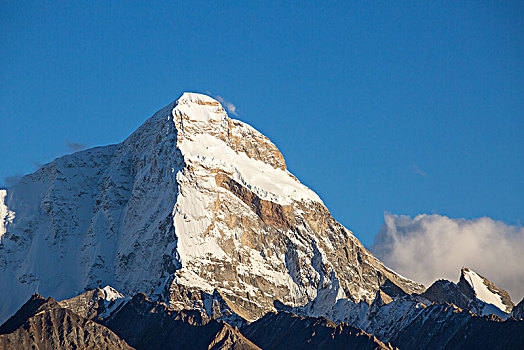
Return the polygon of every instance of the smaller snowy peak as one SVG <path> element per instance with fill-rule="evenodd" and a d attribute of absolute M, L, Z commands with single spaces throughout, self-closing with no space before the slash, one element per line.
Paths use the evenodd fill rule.
<path fill-rule="evenodd" d="M 462 283 L 466 282 L 473 290 L 477 299 L 484 301 L 485 303 L 493 305 L 502 311 L 508 313 L 513 309 L 513 304 L 508 293 L 504 290 L 496 286 L 490 281 L 484 277 L 468 268 L 464 267 L 461 270 L 461 275 L 459 283 Z"/>
<path fill-rule="evenodd" d="M 103 288 L 96 288 L 85 292 L 72 298 L 60 301 L 60 306 L 70 310 L 83 317 L 90 319 L 100 319 L 108 316 L 130 299 L 127 298 L 111 286 L 107 286 Z"/>
<path fill-rule="evenodd" d="M 113 301 L 119 299 L 126 298 L 122 294 L 112 287 L 108 285 L 108 286 L 105 287 L 101 289 L 104 294 L 104 299 L 107 301 Z"/>
<path fill-rule="evenodd" d="M 424 300 L 440 304 L 448 303 L 453 304 L 462 309 L 466 309 L 477 315 L 487 316 L 493 314 L 503 319 L 507 319 L 513 307 L 513 304 L 507 292 L 499 288 L 482 276 L 467 268 L 462 268 L 458 284 L 447 280 L 439 280 L 435 282 L 423 293 L 419 295 Z"/>

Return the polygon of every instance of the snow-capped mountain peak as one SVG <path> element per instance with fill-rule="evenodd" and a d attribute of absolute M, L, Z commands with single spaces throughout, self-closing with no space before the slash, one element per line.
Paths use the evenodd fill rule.
<path fill-rule="evenodd" d="M 101 289 L 104 294 L 104 298 L 105 300 L 110 302 L 119 299 L 124 298 L 124 296 L 122 294 L 112 287 L 108 285 Z"/>
<path fill-rule="evenodd" d="M 316 194 L 297 180 L 287 169 L 283 156 L 270 140 L 247 124 L 230 118 L 218 101 L 202 94 L 184 93 L 178 100 L 157 112 L 121 144 L 94 148 L 59 158 L 26 176 L 3 194 L 5 204 L 0 207 L 3 234 L 0 238 L 0 321 L 16 310 L 35 291 L 61 299 L 66 299 L 90 289 L 111 285 L 126 295 L 143 292 L 152 298 L 163 300 L 175 309 L 198 308 L 207 313 L 214 312 L 208 301 L 215 300 L 244 318 L 252 320 L 275 308 L 276 301 L 292 307 L 305 307 L 317 316 L 331 314 L 335 303 L 366 301 L 371 303 L 383 282 L 388 280 L 406 292 L 421 292 L 424 287 L 399 275 L 387 268 L 367 251 L 352 233 L 335 220 Z"/>
<path fill-rule="evenodd" d="M 461 272 L 461 280 L 464 280 L 471 288 L 474 292 L 477 299 L 481 300 L 496 307 L 502 311 L 507 313 L 511 312 L 513 305 L 508 293 L 494 285 L 494 284 L 484 277 L 466 267 L 462 267 Z"/>
<path fill-rule="evenodd" d="M 185 92 L 176 102 L 176 109 L 180 112 L 188 116 L 190 115 L 192 120 L 196 121 L 205 122 L 225 120 L 227 119 L 227 115 L 219 102 L 206 95 L 195 93 Z"/>

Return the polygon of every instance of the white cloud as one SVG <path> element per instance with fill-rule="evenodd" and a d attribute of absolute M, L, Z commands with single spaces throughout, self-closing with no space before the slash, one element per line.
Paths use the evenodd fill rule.
<path fill-rule="evenodd" d="M 228 110 L 228 112 L 236 116 L 238 116 L 237 111 L 237 107 L 232 103 L 226 100 L 222 97 L 217 95 L 215 98 Z"/>
<path fill-rule="evenodd" d="M 437 279 L 442 278 L 457 282 L 462 266 L 469 267 L 490 280 L 498 286 L 508 291 L 516 304 L 524 297 L 524 228 L 510 225 L 485 217 L 471 220 L 463 219 L 454 219 L 439 215 L 419 215 L 414 218 L 402 215 L 385 214 L 385 223 L 375 238 L 371 251 L 389 267 L 409 278 L 424 283 L 427 287 Z"/>

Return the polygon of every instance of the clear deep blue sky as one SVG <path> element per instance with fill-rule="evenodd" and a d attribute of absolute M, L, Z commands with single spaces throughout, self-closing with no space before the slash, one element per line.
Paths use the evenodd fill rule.
<path fill-rule="evenodd" d="M 486 216 L 517 225 L 524 221 L 524 1 L 481 1 L 313 2 L 291 5 L 280 2 L 186 2 L 84 1 L 16 1 L 0 3 L 0 140 L 1 144 L 0 183 L 9 183 L 11 177 L 36 170 L 37 166 L 84 145 L 93 146 L 120 142 L 157 110 L 176 99 L 185 90 L 219 95 L 236 105 L 240 119 L 259 129 L 281 149 L 292 172 L 320 195 L 335 217 L 354 232 L 366 244 L 370 244 L 382 224 L 384 211 L 400 214 L 436 213 L 467 218 Z"/>

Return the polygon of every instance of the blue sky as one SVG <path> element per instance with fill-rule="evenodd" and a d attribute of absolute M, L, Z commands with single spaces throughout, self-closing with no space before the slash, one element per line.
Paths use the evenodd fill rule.
<path fill-rule="evenodd" d="M 520 1 L 350 2 L 302 2 L 299 6 L 277 2 L 164 2 L 32 1 L 2 1 L 0 15 L 0 126 L 1 142 L 0 183 L 9 183 L 10 177 L 35 171 L 38 165 L 79 148 L 120 142 L 152 114 L 187 90 L 218 95 L 237 106 L 238 118 L 254 126 L 271 139 L 284 154 L 290 170 L 320 195 L 334 216 L 369 246 L 382 224 L 384 212 L 412 215 L 430 213 L 469 218 L 488 216 L 517 226 L 524 221 L 524 40 L 524 3 Z"/>

